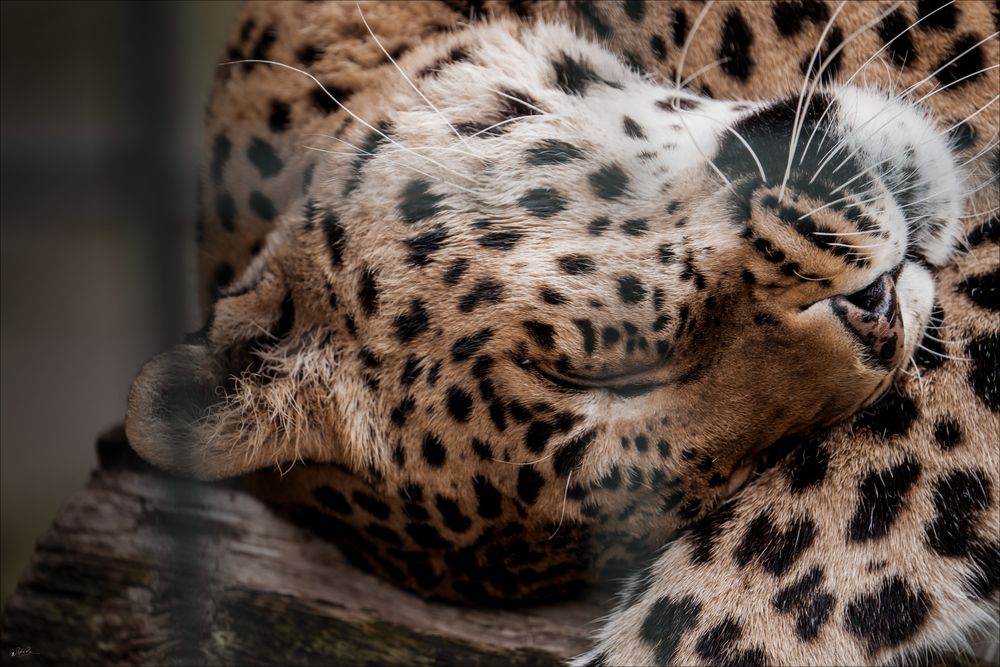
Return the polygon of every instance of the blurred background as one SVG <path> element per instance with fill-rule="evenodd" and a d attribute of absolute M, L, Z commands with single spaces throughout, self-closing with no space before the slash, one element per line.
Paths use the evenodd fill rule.
<path fill-rule="evenodd" d="M 198 326 L 194 285 L 194 185 L 201 140 L 202 113 L 238 2 L 0 2 L 0 166 L 0 495 L 2 565 L 0 588 L 4 602 L 12 592 L 35 543 L 64 501 L 83 486 L 96 461 L 94 445 L 97 433 L 122 420 L 130 381 L 146 359 Z"/>

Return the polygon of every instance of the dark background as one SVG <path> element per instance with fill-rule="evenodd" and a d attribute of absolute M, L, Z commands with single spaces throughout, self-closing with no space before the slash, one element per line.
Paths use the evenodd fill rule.
<path fill-rule="evenodd" d="M 0 593 L 6 602 L 38 536 L 46 529 L 61 504 L 82 486 L 95 462 L 94 440 L 98 432 L 122 420 L 129 383 L 144 361 L 197 326 L 194 285 L 193 207 L 202 118 L 212 77 L 238 4 L 231 2 L 0 2 L 0 72 L 0 163 L 2 167 L 0 202 L 0 506 L 2 561 Z"/>

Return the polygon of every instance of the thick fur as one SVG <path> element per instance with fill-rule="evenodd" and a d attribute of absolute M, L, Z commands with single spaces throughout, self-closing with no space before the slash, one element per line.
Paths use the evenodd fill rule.
<path fill-rule="evenodd" d="M 997 621 L 998 516 L 997 241 L 997 14 L 989 4 L 786 3 L 485 3 L 461 21 L 449 3 L 248 5 L 237 25 L 223 66 L 209 111 L 200 261 L 208 323 L 200 334 L 147 364 L 130 393 L 128 435 L 139 452 L 158 465 L 205 479 L 262 470 L 249 479 L 257 490 L 339 542 L 354 562 L 432 597 L 492 602 L 545 599 L 637 568 L 582 664 L 863 664 L 959 645 L 972 629 Z M 811 60 L 822 81 L 802 87 Z"/>

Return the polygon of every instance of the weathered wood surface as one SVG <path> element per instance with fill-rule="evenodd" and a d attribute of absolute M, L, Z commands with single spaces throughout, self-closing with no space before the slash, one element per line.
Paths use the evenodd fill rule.
<path fill-rule="evenodd" d="M 84 489 L 68 502 L 37 545 L 33 558 L 2 614 L 0 633 L 4 664 L 553 664 L 584 650 L 587 632 L 601 609 L 591 602 L 573 602 L 511 610 L 472 609 L 427 602 L 352 568 L 334 546 L 283 520 L 247 493 L 223 486 L 179 481 L 153 471 L 133 457 L 120 432 L 112 432 L 99 442 L 100 465 Z"/>

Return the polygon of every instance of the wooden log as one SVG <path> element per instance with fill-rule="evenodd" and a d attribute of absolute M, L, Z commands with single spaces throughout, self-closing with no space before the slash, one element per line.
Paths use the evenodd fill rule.
<path fill-rule="evenodd" d="M 557 663 L 586 649 L 591 622 L 602 612 L 595 601 L 577 601 L 514 609 L 465 608 L 429 602 L 352 568 L 333 545 L 283 519 L 250 495 L 231 487 L 178 480 L 153 470 L 133 455 L 119 429 L 103 436 L 98 444 L 100 464 L 83 490 L 67 503 L 36 547 L 31 562 L 0 617 L 3 662 L 22 664 L 345 664 L 503 664 L 526 665 Z"/>

